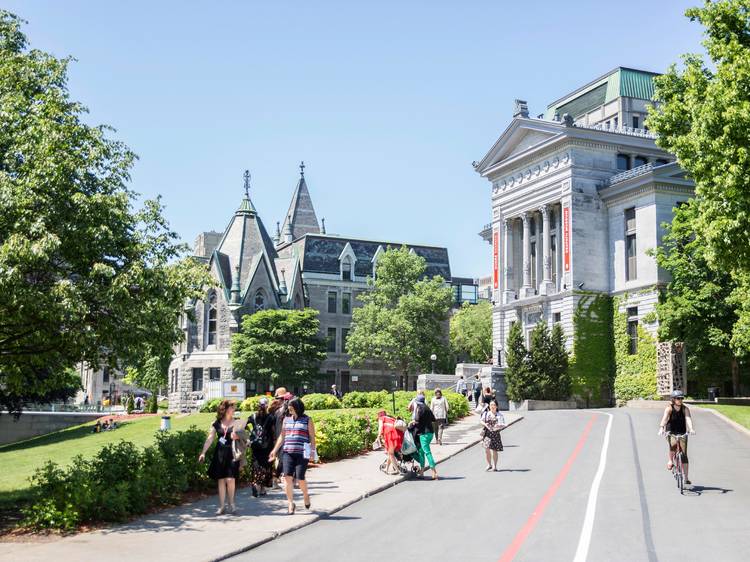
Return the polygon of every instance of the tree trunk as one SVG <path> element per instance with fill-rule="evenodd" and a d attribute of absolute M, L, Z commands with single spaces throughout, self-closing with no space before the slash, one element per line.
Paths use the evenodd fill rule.
<path fill-rule="evenodd" d="M 733 355 L 731 364 L 732 380 L 732 386 L 733 396 L 740 396 L 740 388 L 739 367 L 737 358 Z"/>

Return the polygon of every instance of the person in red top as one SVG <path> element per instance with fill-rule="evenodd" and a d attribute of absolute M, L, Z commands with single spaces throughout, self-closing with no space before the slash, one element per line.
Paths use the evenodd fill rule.
<path fill-rule="evenodd" d="M 388 460 L 385 470 L 387 474 L 399 474 L 398 467 L 395 455 L 395 451 L 400 451 L 403 443 L 403 432 L 398 431 L 395 427 L 396 419 L 386 414 L 385 410 L 381 410 L 378 414 L 378 437 L 383 441 L 388 456 Z"/>

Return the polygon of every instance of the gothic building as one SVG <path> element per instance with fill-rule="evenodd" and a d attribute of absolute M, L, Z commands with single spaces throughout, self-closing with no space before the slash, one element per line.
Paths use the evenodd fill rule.
<path fill-rule="evenodd" d="M 597 295 L 612 297 L 618 312 L 626 314 L 631 353 L 637 353 L 639 325 L 654 335 L 657 327 L 653 313 L 660 289 L 669 281 L 666 272 L 658 268 L 651 251 L 662 243 L 663 223 L 671 221 L 674 207 L 692 197 L 693 185 L 671 156 L 655 144 L 655 136 L 644 128 L 644 120 L 654 92 L 653 73 L 620 67 L 548 105 L 547 111 L 533 119 L 525 102 L 517 100 L 512 121 L 480 162 L 475 163 L 475 170 L 491 183 L 492 222 L 480 233 L 493 247 L 493 338 L 495 372 L 502 374 L 507 335 L 512 323 L 520 323 L 526 337 L 540 319 L 552 324 L 561 323 L 572 347 L 576 326 L 576 313 L 582 314 Z M 591 389 L 595 396 L 601 389 Z"/>
<path fill-rule="evenodd" d="M 398 380 L 378 366 L 372 365 L 359 369 L 350 369 L 344 350 L 354 308 L 359 306 L 357 296 L 368 287 L 367 278 L 372 276 L 379 256 L 390 247 L 401 247 L 403 243 L 371 240 L 326 234 L 324 218 L 319 223 L 305 178 L 303 162 L 288 211 L 283 222 L 277 222 L 275 236 L 269 235 L 249 196 L 249 173 L 245 174 L 245 196 L 223 233 L 203 232 L 196 239 L 194 254 L 207 263 L 218 287 L 207 291 L 204 299 L 189 304 L 181 319 L 185 340 L 176 351 L 170 366 L 169 386 L 170 410 L 194 409 L 203 399 L 209 382 L 234 379 L 230 355 L 231 335 L 236 332 L 244 316 L 266 308 L 316 308 L 319 312 L 321 336 L 327 340 L 328 354 L 322 365 L 320 378 L 309 389 L 293 389 L 298 392 L 328 389 L 334 382 L 342 391 L 390 389 L 394 382 L 403 387 L 413 387 L 416 380 Z M 451 277 L 447 248 L 406 244 L 412 251 L 426 259 L 428 276 L 440 275 L 449 282 Z M 247 391 L 251 394 L 268 390 L 249 381 Z"/>

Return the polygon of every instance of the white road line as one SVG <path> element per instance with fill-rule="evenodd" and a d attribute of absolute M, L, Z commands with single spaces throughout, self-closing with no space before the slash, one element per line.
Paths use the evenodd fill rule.
<path fill-rule="evenodd" d="M 574 562 L 586 562 L 590 545 L 595 517 L 596 507 L 600 484 L 605 470 L 613 415 L 606 412 L 596 412 L 602 414 L 606 414 L 609 418 L 605 430 L 599 464 L 597 471 L 592 482 L 587 504 L 585 516 L 574 560 Z"/>

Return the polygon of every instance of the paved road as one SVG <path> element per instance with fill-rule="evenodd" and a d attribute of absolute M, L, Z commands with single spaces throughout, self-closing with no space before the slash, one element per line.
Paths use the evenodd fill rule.
<path fill-rule="evenodd" d="M 440 465 L 441 481 L 410 481 L 367 499 L 330 517 L 232 559 L 236 561 L 286 560 L 325 561 L 397 560 L 448 561 L 574 561 L 587 512 L 588 497 L 599 466 L 609 414 L 613 414 L 609 447 L 594 514 L 590 544 L 583 559 L 592 562 L 686 562 L 697 561 L 728 562 L 748 560 L 750 549 L 750 439 L 708 412 L 694 412 L 697 434 L 690 442 L 692 492 L 680 496 L 666 467 L 666 444 L 656 434 L 661 410 L 645 409 L 534 412 L 506 431 L 501 473 L 484 473 L 483 451 L 477 446 Z"/>

